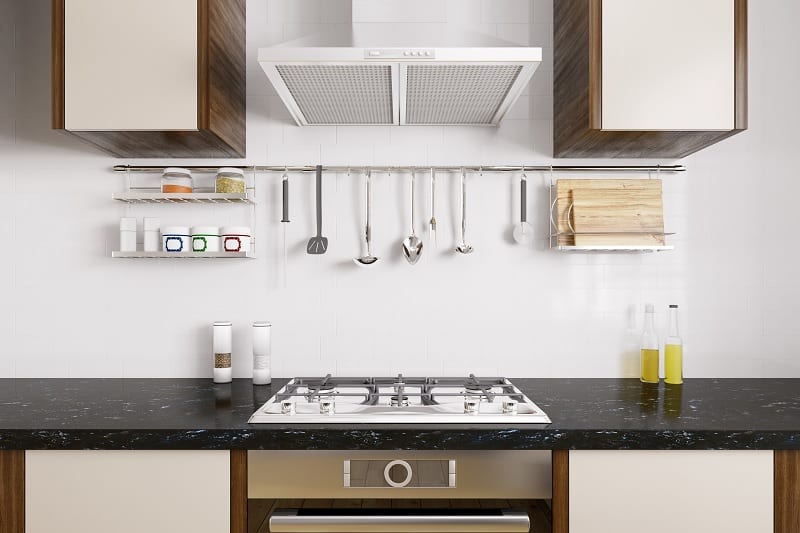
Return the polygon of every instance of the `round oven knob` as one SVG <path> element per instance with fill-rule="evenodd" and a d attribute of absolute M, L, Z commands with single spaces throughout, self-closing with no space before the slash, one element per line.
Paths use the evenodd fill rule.
<path fill-rule="evenodd" d="M 412 478 L 412 468 L 408 462 L 401 460 L 393 460 L 393 461 L 388 462 L 384 470 L 384 477 L 386 482 L 392 487 L 399 488 L 407 486 L 410 482 Z"/>

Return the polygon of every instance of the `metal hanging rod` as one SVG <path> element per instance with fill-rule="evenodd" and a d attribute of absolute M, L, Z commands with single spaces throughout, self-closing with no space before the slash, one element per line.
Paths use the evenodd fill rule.
<path fill-rule="evenodd" d="M 552 165 L 505 165 L 501 166 L 493 165 L 482 166 L 478 165 L 450 166 L 424 165 L 403 166 L 358 165 L 354 166 L 323 166 L 323 171 L 336 172 L 366 171 L 368 169 L 374 171 L 394 171 L 431 170 L 445 172 L 458 172 L 462 169 L 477 172 L 518 172 L 523 171 L 534 172 L 683 172 L 687 169 L 682 165 L 638 165 L 584 166 L 576 165 L 570 166 Z M 222 165 L 218 166 L 183 166 L 183 168 L 200 172 L 214 172 L 223 166 L 258 172 L 315 172 L 316 166 L 308 166 L 248 165 L 250 166 Z M 113 172 L 160 172 L 167 167 L 159 166 L 114 165 Z"/>

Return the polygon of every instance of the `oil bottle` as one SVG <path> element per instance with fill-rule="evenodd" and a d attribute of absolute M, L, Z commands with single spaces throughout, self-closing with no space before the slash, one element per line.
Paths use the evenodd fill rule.
<path fill-rule="evenodd" d="M 645 307 L 645 318 L 644 327 L 641 344 L 641 371 L 640 380 L 644 383 L 659 383 L 659 343 L 658 338 L 655 332 L 654 321 L 654 305 L 648 303 Z"/>
<path fill-rule="evenodd" d="M 682 347 L 682 341 L 679 335 L 678 328 L 678 305 L 672 304 L 669 307 L 669 326 L 668 335 L 665 341 L 665 381 L 667 384 L 676 385 L 683 383 Z"/>

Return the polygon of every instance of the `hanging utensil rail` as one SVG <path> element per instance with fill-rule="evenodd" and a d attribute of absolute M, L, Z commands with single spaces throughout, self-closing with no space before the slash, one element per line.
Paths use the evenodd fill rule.
<path fill-rule="evenodd" d="M 450 166 L 424 165 L 402 166 L 366 165 L 340 166 L 323 166 L 322 170 L 328 172 L 364 171 L 368 169 L 374 171 L 406 171 L 430 169 L 436 172 L 459 172 L 463 169 L 468 171 L 499 172 L 567 172 L 685 172 L 687 167 L 681 165 L 593 165 L 589 166 L 573 165 L 502 165 L 498 166 L 484 165 Z M 224 165 L 229 167 L 258 172 L 315 172 L 317 166 L 251 165 L 244 166 Z M 160 166 L 114 165 L 113 172 L 160 172 L 166 167 Z M 200 172 L 216 172 L 220 166 L 189 166 L 183 165 L 182 168 Z"/>

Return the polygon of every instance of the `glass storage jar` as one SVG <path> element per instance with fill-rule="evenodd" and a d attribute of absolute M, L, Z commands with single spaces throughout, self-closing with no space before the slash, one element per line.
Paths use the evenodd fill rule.
<path fill-rule="evenodd" d="M 191 173 L 188 169 L 173 167 L 169 167 L 164 169 L 161 180 L 161 189 L 162 193 L 193 193 L 193 181 Z"/>
<path fill-rule="evenodd" d="M 230 167 L 224 167 L 219 169 L 216 175 L 215 186 L 215 193 L 239 193 L 244 194 L 246 190 L 246 186 L 245 182 L 244 173 L 241 169 Z"/>

